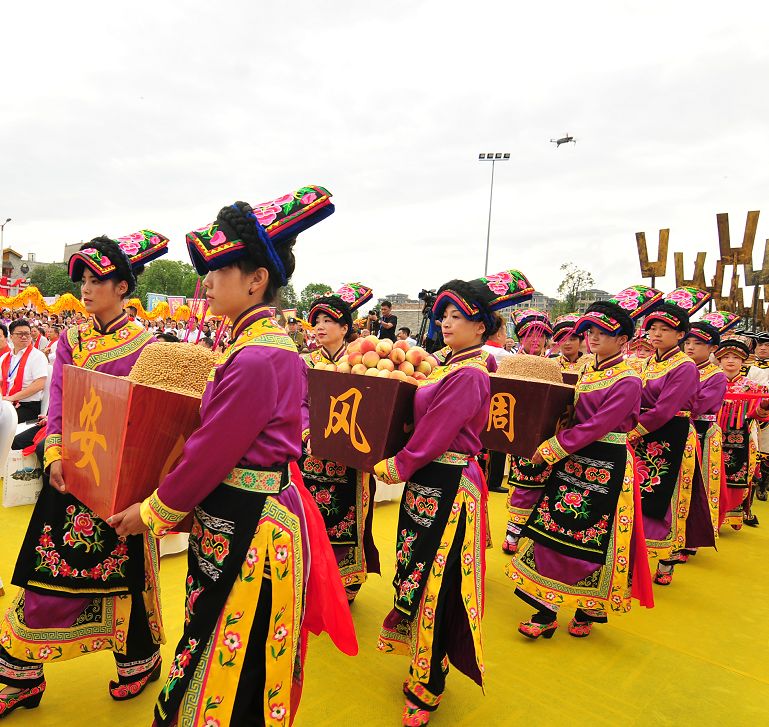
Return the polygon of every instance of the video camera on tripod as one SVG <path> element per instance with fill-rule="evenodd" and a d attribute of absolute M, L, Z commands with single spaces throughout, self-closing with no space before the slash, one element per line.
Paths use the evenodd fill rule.
<path fill-rule="evenodd" d="M 421 324 L 416 339 L 427 351 L 431 353 L 443 347 L 444 342 L 440 329 L 431 325 L 433 307 L 436 300 L 437 294 L 435 290 L 423 289 L 418 295 L 418 299 L 423 303 Z"/>

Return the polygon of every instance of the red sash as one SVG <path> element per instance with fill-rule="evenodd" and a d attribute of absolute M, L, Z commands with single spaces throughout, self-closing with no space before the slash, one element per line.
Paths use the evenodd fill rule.
<path fill-rule="evenodd" d="M 23 354 L 17 366 L 15 378 L 12 386 L 9 391 L 9 385 L 8 380 L 10 369 L 11 354 L 10 352 L 3 358 L 1 370 L 2 372 L 2 396 L 10 396 L 15 394 L 22 390 L 23 378 L 26 363 L 33 349 L 33 345 L 29 345 Z"/>

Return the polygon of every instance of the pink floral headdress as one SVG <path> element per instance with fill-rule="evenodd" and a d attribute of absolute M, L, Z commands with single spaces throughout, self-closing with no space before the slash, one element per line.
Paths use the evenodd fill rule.
<path fill-rule="evenodd" d="M 115 242 L 125 255 L 132 269 L 138 268 L 167 253 L 168 249 L 168 238 L 161 234 L 151 230 L 145 229 L 117 239 Z M 89 268 L 97 279 L 103 280 L 113 276 L 117 266 L 110 258 L 104 255 L 94 247 L 85 247 L 69 257 L 68 270 L 70 278 L 77 283 L 81 280 L 85 267 Z"/>
<path fill-rule="evenodd" d="M 255 224 L 257 234 L 266 254 L 279 274 L 283 270 L 276 252 L 276 247 L 329 216 L 335 211 L 330 192 L 322 186 L 305 186 L 270 201 L 254 204 L 248 218 Z M 187 248 L 194 266 L 200 275 L 227 266 L 249 254 L 246 244 L 235 231 L 222 226 L 216 221 L 186 234 Z M 286 279 L 284 270 L 282 280 Z"/>

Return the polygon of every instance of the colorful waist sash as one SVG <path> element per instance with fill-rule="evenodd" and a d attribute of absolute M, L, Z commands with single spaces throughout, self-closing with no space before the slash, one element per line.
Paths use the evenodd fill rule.
<path fill-rule="evenodd" d="M 251 492 L 267 494 L 278 494 L 287 488 L 290 483 L 287 466 L 276 468 L 270 468 L 258 469 L 235 467 L 221 483 L 230 487 Z"/>
<path fill-rule="evenodd" d="M 700 415 L 694 418 L 695 421 L 716 422 L 718 417 L 717 414 L 703 414 L 705 415 Z"/>

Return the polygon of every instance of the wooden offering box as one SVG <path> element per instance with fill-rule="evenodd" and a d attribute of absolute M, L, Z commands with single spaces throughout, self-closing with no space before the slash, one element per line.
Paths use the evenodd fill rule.
<path fill-rule="evenodd" d="M 310 442 L 313 456 L 334 461 L 356 469 L 372 472 L 376 463 L 397 453 L 405 444 L 413 429 L 413 400 L 416 388 L 413 384 L 394 380 L 310 369 L 308 373 L 310 406 Z"/>
<path fill-rule="evenodd" d="M 185 441 L 199 425 L 200 399 L 139 384 L 123 378 L 67 365 L 64 371 L 62 435 L 63 445 L 63 474 L 68 490 L 104 520 L 149 496 L 180 458 Z"/>
<path fill-rule="evenodd" d="M 574 387 L 565 384 L 491 376 L 491 404 L 487 425 L 481 436 L 482 444 L 486 449 L 509 453 L 524 457 L 531 457 L 539 445 L 569 423 L 573 411 Z"/>

